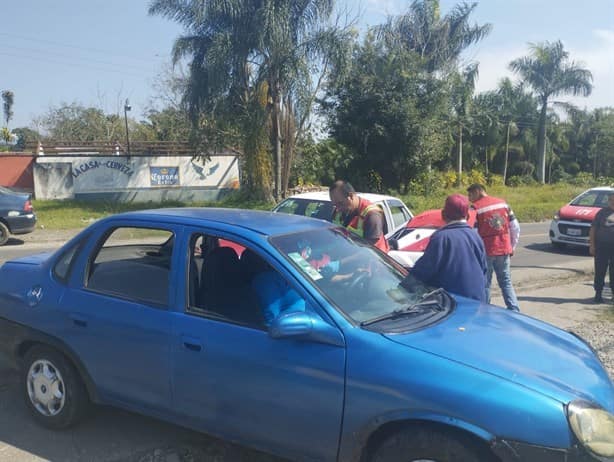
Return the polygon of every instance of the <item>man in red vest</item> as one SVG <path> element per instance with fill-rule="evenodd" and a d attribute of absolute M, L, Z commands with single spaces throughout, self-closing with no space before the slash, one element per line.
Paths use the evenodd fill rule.
<path fill-rule="evenodd" d="M 494 270 L 507 308 L 515 311 L 519 311 L 518 301 L 511 280 L 510 258 L 513 254 L 519 239 L 520 230 L 518 222 L 511 209 L 505 201 L 488 195 L 483 185 L 473 183 L 467 190 L 469 199 L 476 211 L 476 227 L 483 240 L 487 256 L 488 269 L 487 278 L 487 295 L 490 302 L 490 287 Z"/>
<path fill-rule="evenodd" d="M 384 252 L 389 252 L 389 246 L 384 234 L 384 219 L 383 212 L 380 207 L 364 199 L 359 197 L 350 183 L 342 180 L 337 180 L 329 189 L 330 198 L 335 208 L 335 212 L 333 216 L 333 222 L 342 225 L 355 234 L 359 235 Z"/>

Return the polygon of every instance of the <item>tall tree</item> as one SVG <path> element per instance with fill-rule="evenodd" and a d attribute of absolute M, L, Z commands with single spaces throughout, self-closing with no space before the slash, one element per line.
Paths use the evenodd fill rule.
<path fill-rule="evenodd" d="M 3 106 L 4 116 L 7 129 L 11 118 L 13 115 L 12 107 L 14 103 L 14 93 L 9 90 L 4 90 L 1 95 L 3 102 Z"/>
<path fill-rule="evenodd" d="M 433 72 L 451 64 L 455 65 L 462 52 L 469 46 L 482 40 L 493 29 L 490 24 L 478 25 L 469 23 L 470 17 L 478 3 L 469 4 L 464 2 L 454 6 L 448 14 L 441 16 L 440 0 L 414 0 L 411 4 L 407 13 L 392 18 L 384 25 L 377 28 L 380 34 L 390 46 L 400 45 L 417 53 L 426 62 L 427 70 Z"/>
<path fill-rule="evenodd" d="M 324 74 L 330 70 L 330 61 L 344 56 L 338 51 L 343 42 L 327 22 L 332 12 L 333 0 L 220 0 L 212 3 L 199 0 L 154 0 L 149 9 L 150 14 L 158 14 L 177 21 L 184 26 L 187 33 L 177 39 L 174 46 L 174 62 L 187 57 L 190 61 L 190 73 L 186 96 L 187 101 L 195 120 L 203 117 L 213 119 L 215 126 L 224 116 L 234 129 L 228 130 L 238 137 L 243 148 L 247 167 L 251 165 L 257 170 L 248 171 L 248 176 L 264 188 L 270 180 L 252 160 L 259 158 L 265 163 L 269 152 L 273 153 L 275 172 L 274 179 L 276 199 L 281 196 L 285 187 L 281 178 L 285 164 L 288 178 L 290 162 L 284 162 L 283 153 L 291 157 L 298 136 L 306 125 L 321 79 L 312 80 L 315 68 Z"/>
<path fill-rule="evenodd" d="M 510 63 L 510 68 L 519 75 L 536 93 L 541 107 L 538 125 L 537 144 L 539 166 L 538 171 L 538 178 L 541 183 L 545 183 L 546 163 L 546 131 L 548 104 L 551 97 L 563 94 L 567 94 L 588 96 L 592 90 L 592 73 L 569 59 L 569 53 L 565 51 L 561 41 L 530 44 L 530 55 L 515 60 Z"/>

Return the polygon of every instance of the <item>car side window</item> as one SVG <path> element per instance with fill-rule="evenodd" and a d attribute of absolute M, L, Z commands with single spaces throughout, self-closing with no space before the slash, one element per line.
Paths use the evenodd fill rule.
<path fill-rule="evenodd" d="M 71 267 L 74 260 L 85 239 L 83 239 L 78 242 L 74 244 L 63 252 L 55 264 L 53 268 L 53 274 L 56 279 L 62 282 L 67 282 L 70 272 Z"/>
<path fill-rule="evenodd" d="M 168 307 L 168 298 L 172 256 L 174 244 L 174 235 L 170 230 L 136 227 L 120 227 L 107 234 L 90 260 L 88 275 L 85 285 L 88 289 L 117 297 L 162 307 Z"/>
<path fill-rule="evenodd" d="M 577 198 L 572 204 L 572 205 L 581 206 L 597 206 L 598 195 L 596 192 L 590 191 Z"/>
<path fill-rule="evenodd" d="M 397 201 L 388 201 L 388 205 L 392 216 L 393 225 L 395 229 L 403 224 L 408 221 L 411 217 L 406 208 L 401 202 Z"/>
<path fill-rule="evenodd" d="M 268 264 L 266 260 L 255 251 L 232 241 L 205 234 L 196 233 L 191 236 L 190 246 L 191 250 L 188 281 L 188 312 L 197 315 L 202 315 L 259 329 L 265 329 L 275 317 L 283 312 L 305 309 L 305 301 L 290 286 L 280 274 Z M 199 242 L 208 242 L 208 249 L 199 251 Z"/>

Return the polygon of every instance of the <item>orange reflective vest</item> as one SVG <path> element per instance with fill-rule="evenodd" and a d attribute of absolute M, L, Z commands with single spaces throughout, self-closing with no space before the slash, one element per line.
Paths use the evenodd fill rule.
<path fill-rule="evenodd" d="M 511 246 L 509 206 L 504 200 L 490 196 L 486 196 L 474 202 L 473 205 L 476 211 L 476 223 L 479 234 L 483 239 L 487 255 L 492 256 L 510 255 L 513 251 Z"/>
<path fill-rule="evenodd" d="M 359 209 L 358 213 L 354 215 L 350 221 L 345 227 L 351 232 L 359 236 L 364 238 L 364 222 L 367 215 L 372 212 L 383 214 L 383 212 L 379 206 L 364 199 L 360 198 L 359 203 Z M 387 253 L 389 250 L 389 245 L 383 233 L 382 234 L 374 245 L 382 251 Z M 333 223 L 344 226 L 341 214 L 340 214 L 335 211 L 333 218 Z"/>

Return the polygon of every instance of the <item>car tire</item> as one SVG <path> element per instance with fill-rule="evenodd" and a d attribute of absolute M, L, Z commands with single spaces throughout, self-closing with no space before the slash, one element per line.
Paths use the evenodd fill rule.
<path fill-rule="evenodd" d="M 0 222 L 0 246 L 5 245 L 8 240 L 10 236 L 10 232 L 6 224 L 1 221 Z"/>
<path fill-rule="evenodd" d="M 405 462 L 421 461 L 438 462 L 487 462 L 493 460 L 492 455 L 483 449 L 476 448 L 474 443 L 468 438 L 463 438 L 452 433 L 448 433 L 436 430 L 412 428 L 395 433 L 382 442 L 371 459 L 371 462 L 395 462 L 401 460 Z"/>
<path fill-rule="evenodd" d="M 84 385 L 76 369 L 67 358 L 55 350 L 44 346 L 36 346 L 28 351 L 23 362 L 21 386 L 26 406 L 36 421 L 43 426 L 52 429 L 62 429 L 70 427 L 76 423 L 85 415 L 89 405 L 89 398 Z"/>

